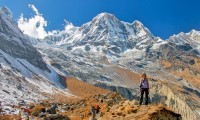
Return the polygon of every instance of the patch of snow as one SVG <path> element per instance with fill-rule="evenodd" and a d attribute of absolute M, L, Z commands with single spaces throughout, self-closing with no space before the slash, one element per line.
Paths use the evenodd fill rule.
<path fill-rule="evenodd" d="M 144 57 L 145 55 L 145 50 L 139 50 L 135 48 L 134 49 L 130 49 L 124 52 L 123 57 L 124 57 L 129 60 L 130 59 L 140 59 Z"/>
<path fill-rule="evenodd" d="M 167 42 L 162 40 L 162 39 L 159 38 L 153 45 L 151 48 L 151 49 L 156 50 L 157 49 L 162 45 L 167 43 Z"/>

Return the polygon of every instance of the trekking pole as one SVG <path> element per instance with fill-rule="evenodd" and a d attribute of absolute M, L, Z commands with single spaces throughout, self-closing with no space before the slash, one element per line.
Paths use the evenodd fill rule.
<path fill-rule="evenodd" d="M 140 93 L 141 95 L 140 91 L 141 92 L 139 87 L 137 97 L 138 103 L 139 105 L 140 99 Z"/>
<path fill-rule="evenodd" d="M 148 93 L 148 104 L 150 105 L 151 100 L 150 97 L 150 93 Z"/>

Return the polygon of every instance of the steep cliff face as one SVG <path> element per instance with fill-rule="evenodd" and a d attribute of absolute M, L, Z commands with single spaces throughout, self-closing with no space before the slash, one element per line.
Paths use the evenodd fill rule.
<path fill-rule="evenodd" d="M 60 81 L 59 75 L 49 66 L 45 63 L 41 55 L 38 51 L 31 43 L 28 37 L 21 32 L 16 23 L 13 19 L 10 10 L 6 7 L 2 7 L 0 10 L 0 100 L 3 104 L 7 106 L 16 105 L 22 100 L 35 102 L 36 100 L 45 98 L 44 93 L 48 94 L 52 94 L 61 90 L 60 88 L 64 88 Z M 66 94 L 67 96 L 67 91 Z"/>
<path fill-rule="evenodd" d="M 200 116 L 198 112 L 196 112 L 198 107 L 198 102 L 195 106 L 195 102 L 191 100 L 187 100 L 189 99 L 187 95 L 184 95 L 180 93 L 184 91 L 179 91 L 175 89 L 171 88 L 169 88 L 173 86 L 173 82 L 170 86 L 170 84 L 164 85 L 166 84 L 156 82 L 152 82 L 152 86 L 151 93 L 152 101 L 155 103 L 161 103 L 165 105 L 165 106 L 170 108 L 177 113 L 181 114 L 183 119 L 184 120 L 199 120 L 200 118 Z M 188 94 L 187 92 L 186 94 Z"/>
<path fill-rule="evenodd" d="M 7 7 L 4 7 L 0 9 L 0 45 L 0 49 L 10 55 L 16 58 L 26 59 L 27 61 L 41 69 L 50 72 L 46 64 L 43 60 L 41 55 L 37 50 L 36 48 L 32 46 L 30 41 L 20 30 L 15 22 L 12 17 L 12 13 L 10 11 Z"/>
<path fill-rule="evenodd" d="M 122 96 L 123 97 L 127 99 L 131 100 L 135 98 L 136 97 L 132 94 L 135 94 L 131 92 L 131 90 L 125 87 L 119 86 L 111 86 L 101 83 L 96 83 L 95 86 L 105 89 L 115 92 L 120 93 Z"/>

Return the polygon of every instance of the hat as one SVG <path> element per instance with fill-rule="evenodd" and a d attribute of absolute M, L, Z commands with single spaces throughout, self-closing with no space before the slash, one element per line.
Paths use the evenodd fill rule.
<path fill-rule="evenodd" d="M 142 75 L 146 75 L 145 71 L 144 73 L 143 71 Z"/>

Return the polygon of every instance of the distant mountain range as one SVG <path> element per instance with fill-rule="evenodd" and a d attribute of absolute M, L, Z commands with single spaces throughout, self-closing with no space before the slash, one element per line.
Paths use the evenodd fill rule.
<path fill-rule="evenodd" d="M 63 30 L 48 36 L 43 39 L 34 38 L 23 34 L 19 29 L 15 21 L 13 21 L 11 12 L 7 8 L 3 7 L 0 11 L 0 76 L 1 96 L 7 97 L 10 96 L 17 97 L 13 100 L 17 102 L 19 98 L 25 97 L 28 100 L 38 97 L 42 95 L 41 99 L 45 98 L 42 92 L 50 94 L 58 92 L 70 96 L 74 96 L 67 88 L 67 83 L 63 78 L 71 76 L 98 87 L 121 93 L 119 94 L 128 99 L 137 99 L 139 95 L 138 83 L 142 72 L 146 72 L 151 82 L 152 89 L 150 93 L 152 103 L 162 103 L 183 116 L 184 120 L 192 119 L 196 120 L 200 118 L 200 71 L 200 32 L 193 30 L 188 33 L 182 33 L 170 37 L 169 39 L 165 40 L 155 36 L 140 22 L 136 21 L 129 23 L 118 20 L 114 15 L 107 13 L 102 13 L 98 15 L 91 21 L 79 27 L 75 27 L 70 23 L 68 29 Z M 22 95 L 22 94 L 29 94 L 28 98 Z"/>

